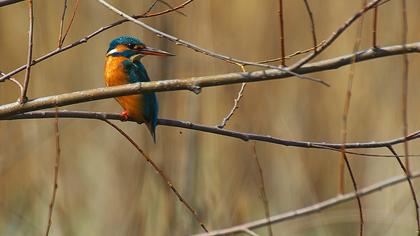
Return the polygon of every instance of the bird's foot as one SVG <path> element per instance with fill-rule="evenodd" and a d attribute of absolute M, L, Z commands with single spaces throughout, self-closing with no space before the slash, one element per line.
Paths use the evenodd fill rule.
<path fill-rule="evenodd" d="M 122 116 L 121 121 L 126 121 L 130 118 L 128 116 L 128 112 L 126 111 L 124 111 L 119 114 Z"/>

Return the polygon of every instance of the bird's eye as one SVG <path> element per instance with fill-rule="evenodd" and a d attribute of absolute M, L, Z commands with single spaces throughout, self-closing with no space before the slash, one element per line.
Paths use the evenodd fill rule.
<path fill-rule="evenodd" d="M 127 44 L 127 47 L 131 49 L 134 49 L 135 47 L 135 45 L 131 43 Z"/>

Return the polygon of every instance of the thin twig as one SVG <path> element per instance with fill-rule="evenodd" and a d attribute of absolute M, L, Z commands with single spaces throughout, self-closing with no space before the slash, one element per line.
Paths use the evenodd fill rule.
<path fill-rule="evenodd" d="M 165 5 L 170 9 L 174 9 L 174 7 L 170 5 L 170 4 L 163 0 L 159 0 L 159 2 L 163 3 Z M 175 11 L 175 12 L 185 17 L 187 16 L 187 15 L 180 11 L 176 10 Z"/>
<path fill-rule="evenodd" d="M 63 44 L 67 36 L 74 21 L 75 16 L 79 5 L 79 0 L 76 0 L 76 1 L 73 11 L 70 21 L 67 27 L 63 37 L 62 38 L 60 42 L 60 43 L 59 47 L 60 49 Z"/>
<path fill-rule="evenodd" d="M 16 84 L 19 88 L 20 92 L 21 95 L 23 92 L 23 87 L 21 83 L 19 81 L 12 77 L 10 77 L 9 80 Z M 0 70 L 0 75 L 7 75 L 1 71 Z"/>
<path fill-rule="evenodd" d="M 324 44 L 315 51 L 299 61 L 290 67 L 291 70 L 294 70 L 305 64 L 316 57 L 318 55 L 331 45 L 348 27 L 352 25 L 352 23 L 362 16 L 363 15 L 369 10 L 373 8 L 379 4 L 381 0 L 373 0 L 370 2 L 355 14 L 347 20 L 334 32 L 327 38 L 325 44 Z"/>
<path fill-rule="evenodd" d="M 403 133 L 406 138 L 408 134 L 408 67 L 409 65 L 408 56 L 404 54 L 402 58 L 403 62 L 402 86 L 402 103 L 403 125 Z M 407 17 L 407 13 L 406 0 L 401 0 L 402 2 L 402 22 L 403 26 L 402 35 L 402 40 L 403 42 L 407 42 L 408 27 Z M 405 159 L 405 164 L 408 174 L 410 174 L 410 164 L 409 159 L 407 156 Z M 409 155 L 408 143 L 404 141 L 404 151 L 405 155 Z M 419 225 L 419 230 L 420 228 L 420 223 Z"/>
<path fill-rule="evenodd" d="M 280 30 L 280 35 L 281 53 L 281 59 L 282 57 L 281 64 L 282 66 L 286 66 L 285 59 L 285 43 L 284 26 L 284 19 L 283 12 L 284 14 L 283 5 L 283 1 L 281 0 L 279 0 L 279 12 Z"/>
<path fill-rule="evenodd" d="M 344 109 L 342 117 L 342 142 L 343 146 L 347 141 L 348 125 L 348 117 L 350 109 L 352 89 L 355 71 L 355 56 L 354 56 L 351 63 L 350 68 L 345 99 Z M 344 161 L 349 172 L 352 182 L 354 190 L 357 192 L 357 185 L 356 180 L 353 174 L 350 163 L 346 155 L 344 148 L 341 148 L 341 158 L 339 164 L 339 193 L 342 194 L 344 193 Z M 353 53 L 355 53 L 359 50 L 361 42 L 362 32 L 364 20 L 364 15 L 362 15 L 359 23 L 357 27 L 356 37 L 353 49 Z M 357 201 L 359 213 L 359 235 L 362 236 L 364 231 L 364 223 L 362 206 L 360 197 L 357 195 Z M 367 0 L 363 0 L 362 6 L 366 6 Z"/>
<path fill-rule="evenodd" d="M 59 35 L 58 40 L 58 48 L 61 48 L 62 44 L 62 35 L 63 31 L 64 23 L 67 7 L 67 0 L 64 0 L 63 7 L 63 11 L 60 21 Z"/>
<path fill-rule="evenodd" d="M 247 84 L 245 82 L 241 84 L 241 87 L 238 93 L 236 98 L 234 100 L 234 104 L 232 108 L 226 117 L 225 116 L 222 122 L 218 127 L 219 128 L 223 129 L 226 125 L 227 123 L 233 115 L 235 111 L 239 108 L 239 103 L 241 99 L 243 96 L 244 90 Z M 246 72 L 245 67 L 241 65 L 237 65 L 241 67 L 242 71 L 242 72 Z"/>
<path fill-rule="evenodd" d="M 263 202 L 266 219 L 269 220 L 270 214 L 271 216 L 270 211 L 269 202 L 267 196 L 265 187 L 264 176 L 262 168 L 259 161 L 258 154 L 257 156 L 256 144 L 257 143 L 253 142 L 253 152 L 257 167 L 259 177 L 260 187 L 259 189 L 260 191 L 261 198 Z M 270 225 L 269 223 L 267 228 L 269 236 L 273 236 L 273 232 L 271 224 Z"/>
<path fill-rule="evenodd" d="M 355 42 L 353 48 L 353 53 L 354 57 L 352 58 L 352 62 L 350 65 L 350 69 L 347 84 L 347 90 L 346 88 L 344 107 L 342 117 L 342 123 L 341 132 L 342 144 L 346 143 L 347 139 L 348 125 L 348 117 L 350 108 L 353 83 L 355 71 L 355 54 L 359 49 L 361 42 L 361 37 L 363 26 L 364 18 L 362 14 L 360 22 L 357 27 L 356 37 Z M 344 149 L 343 147 L 341 157 L 339 164 L 339 191 L 338 189 L 339 194 L 343 194 L 345 186 L 344 185 L 344 172 L 345 158 L 346 160 Z M 364 0 L 362 6 L 366 6 L 366 0 Z"/>
<path fill-rule="evenodd" d="M 176 45 L 180 45 L 211 57 L 228 62 L 234 64 L 240 64 L 244 66 L 253 66 L 265 68 L 276 69 L 297 77 L 303 79 L 319 83 L 325 86 L 329 87 L 329 84 L 319 79 L 301 75 L 288 69 L 281 67 L 264 64 L 260 64 L 248 61 L 241 60 L 217 53 L 211 51 L 200 47 L 194 44 L 178 38 L 158 30 L 132 17 L 118 9 L 104 0 L 96 0 L 110 10 L 122 17 L 127 19 L 134 23 L 151 32 L 156 33 L 157 37 L 161 37 L 166 39 L 176 44 Z"/>
<path fill-rule="evenodd" d="M 358 207 L 359 217 L 360 224 L 359 225 L 359 236 L 362 236 L 364 231 L 364 222 L 362 206 L 360 195 L 356 194 L 356 198 Z M 350 175 L 354 190 L 354 192 L 358 193 L 358 188 L 356 180 L 353 172 L 349 161 L 346 155 L 345 153 L 343 158 L 345 162 L 345 163 Z M 343 151 L 342 153 L 344 153 Z"/>
<path fill-rule="evenodd" d="M 357 192 L 353 192 L 342 195 L 337 196 L 321 202 L 299 209 L 283 213 L 278 215 L 272 216 L 268 219 L 265 218 L 250 222 L 238 225 L 223 229 L 212 231 L 208 233 L 198 234 L 194 236 L 205 236 L 228 235 L 238 232 L 243 232 L 244 229 L 249 229 L 247 230 L 263 227 L 270 223 L 278 223 L 298 218 L 315 213 L 319 212 L 342 203 L 347 202 L 358 197 L 356 196 L 362 197 L 382 190 L 400 183 L 406 181 L 407 177 L 406 174 L 402 176 L 396 176 L 376 183 L 358 190 Z M 412 179 L 420 177 L 420 171 L 416 172 L 409 178 Z"/>
<path fill-rule="evenodd" d="M 107 30 L 124 23 L 129 22 L 129 19 L 122 19 L 106 26 L 100 28 L 80 39 L 61 48 L 56 48 L 55 50 L 51 51 L 44 55 L 32 61 L 30 65 L 34 65 L 47 59 L 51 57 L 75 47 L 81 44 L 85 43 L 90 39 Z M 159 16 L 170 13 L 179 9 L 180 9 L 193 2 L 195 0 L 189 0 L 172 9 L 170 9 L 163 11 L 146 15 L 138 15 L 132 17 L 134 18 L 147 18 Z M 27 65 L 23 65 L 4 75 L 0 79 L 0 83 L 7 79 L 16 74 L 26 69 Z"/>
<path fill-rule="evenodd" d="M 387 147 L 394 156 L 398 163 L 400 167 L 403 171 L 406 176 L 407 181 L 409 185 L 415 208 L 416 217 L 417 229 L 417 234 L 420 234 L 420 225 L 419 210 L 419 206 L 416 195 L 414 187 L 412 182 L 410 178 L 410 174 L 404 165 L 399 156 L 392 146 L 387 146 Z"/>
<path fill-rule="evenodd" d="M 104 118 L 102 120 L 111 126 L 115 129 L 129 141 L 141 154 L 147 162 L 147 163 L 151 165 L 154 169 L 162 178 L 177 197 L 186 208 L 191 212 L 195 219 L 200 225 L 202 229 L 206 232 L 209 232 L 204 224 L 200 219 L 196 210 L 191 207 L 184 199 L 181 195 L 173 185 L 170 180 L 165 174 L 153 161 L 140 147 L 132 138 L 117 126 L 111 122 Z"/>
<path fill-rule="evenodd" d="M 151 12 L 151 11 L 156 5 L 160 0 L 155 0 L 149 7 L 142 15 L 146 15 Z"/>
<path fill-rule="evenodd" d="M 298 55 L 303 54 L 316 50 L 316 48 L 320 47 L 321 46 L 325 43 L 325 40 L 324 40 L 315 47 L 307 48 L 309 49 L 299 50 L 297 51 L 284 57 L 285 60 L 289 59 L 293 58 L 293 57 Z M 256 62 L 256 63 L 263 64 L 272 62 L 279 61 L 283 58 L 280 57 L 278 58 L 276 58 L 264 60 Z"/>
<path fill-rule="evenodd" d="M 26 102 L 27 100 L 27 96 L 26 96 L 28 88 L 30 76 L 32 60 L 33 37 L 33 24 L 34 20 L 33 13 L 33 4 L 32 0 L 27 0 L 28 4 L 29 14 L 29 21 L 28 42 L 28 49 L 27 62 L 26 69 L 25 78 L 23 86 L 22 94 L 21 94 L 19 102 L 22 104 Z"/>
<path fill-rule="evenodd" d="M 313 15 L 312 11 L 309 4 L 307 0 L 304 0 L 305 6 L 308 13 L 308 15 L 310 19 L 311 26 L 311 30 L 313 42 L 313 50 L 316 51 L 317 47 L 317 42 L 315 26 Z"/>
<path fill-rule="evenodd" d="M 373 37 L 373 43 L 372 47 L 376 48 L 377 46 L 377 28 L 378 12 L 378 7 L 377 5 L 374 9 L 373 20 L 373 29 L 372 33 Z"/>
<path fill-rule="evenodd" d="M 58 111 L 58 107 L 56 107 L 55 110 L 55 123 L 54 121 L 55 131 L 56 151 L 56 155 L 54 169 L 54 176 L 53 189 L 51 198 L 49 206 L 48 219 L 47 223 L 48 222 L 46 231 L 45 236 L 48 236 L 49 234 L 52 223 L 52 216 L 55 203 L 57 189 L 58 187 L 58 177 L 60 162 L 60 155 L 61 151 L 60 146 L 60 135 L 59 130 Z"/>
<path fill-rule="evenodd" d="M 213 126 L 208 126 L 184 121 L 165 119 L 158 119 L 158 124 L 164 126 L 176 127 L 210 133 L 238 139 L 245 141 L 257 141 L 293 147 L 331 150 L 339 152 L 343 145 L 339 143 L 315 142 L 309 141 L 290 140 L 273 137 L 274 136 L 242 132 L 218 128 Z M 125 121 L 126 120 L 121 114 L 115 113 L 109 113 L 85 111 L 67 111 L 63 110 L 58 112 L 58 117 L 63 118 L 99 119 L 100 120 L 104 119 Z M 350 149 L 369 149 L 382 148 L 399 144 L 401 144 L 406 140 L 405 137 L 400 137 L 384 141 L 380 141 L 346 143 L 343 148 Z M 0 120 L 31 119 L 54 118 L 55 116 L 54 111 L 37 111 L 35 112 L 29 112 L 22 114 L 15 115 L 10 117 L 0 118 Z M 420 138 L 420 130 L 419 130 L 408 135 L 407 141 L 415 140 Z M 390 155 L 389 156 L 383 155 L 383 157 L 394 157 Z M 129 118 L 128 121 L 136 122 Z M 366 154 L 363 156 L 371 156 Z"/>

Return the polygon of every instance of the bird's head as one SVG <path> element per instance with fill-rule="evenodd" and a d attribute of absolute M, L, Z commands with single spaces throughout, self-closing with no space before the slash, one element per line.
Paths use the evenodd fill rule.
<path fill-rule="evenodd" d="M 127 36 L 121 36 L 111 41 L 106 56 L 123 56 L 129 58 L 133 61 L 138 60 L 147 55 L 164 56 L 175 56 L 175 55 L 164 51 L 146 46 L 143 42 L 136 38 Z"/>

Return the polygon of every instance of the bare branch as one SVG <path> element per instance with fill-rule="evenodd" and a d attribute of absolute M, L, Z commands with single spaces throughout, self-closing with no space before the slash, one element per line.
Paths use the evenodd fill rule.
<path fill-rule="evenodd" d="M 177 197 L 181 202 L 193 215 L 196 220 L 200 225 L 202 229 L 206 232 L 208 232 L 207 228 L 206 227 L 202 222 L 199 217 L 197 211 L 191 207 L 188 203 L 181 195 L 178 191 L 173 185 L 169 178 L 166 175 L 154 162 L 140 147 L 132 138 L 117 126 L 111 122 L 106 119 L 103 119 L 104 123 L 105 122 L 115 129 L 122 135 L 139 151 L 146 161 L 147 163 L 151 165 L 154 169 L 162 178 Z"/>
<path fill-rule="evenodd" d="M 419 210 L 419 206 L 413 184 L 410 178 L 410 174 L 408 170 L 406 168 L 401 160 L 401 159 L 392 146 L 389 146 L 387 147 L 394 156 L 398 163 L 400 167 L 403 171 L 406 176 L 407 181 L 409 185 L 415 208 L 416 218 L 417 228 L 417 232 L 420 233 L 420 225 Z M 408 142 L 403 142 L 406 143 Z"/>
<path fill-rule="evenodd" d="M 349 193 L 332 198 L 306 207 L 281 214 L 273 216 L 268 219 L 262 219 L 238 225 L 224 229 L 212 231 L 208 233 L 194 235 L 197 236 L 206 236 L 225 235 L 243 231 L 246 230 L 254 229 L 265 226 L 270 223 L 278 223 L 316 213 L 326 209 L 348 201 L 352 200 L 358 196 L 362 197 L 376 192 L 400 183 L 406 180 L 407 176 L 399 176 L 393 177 L 369 186 L 363 188 L 356 192 Z M 420 171 L 417 171 L 409 178 L 412 179 L 420 177 Z"/>
<path fill-rule="evenodd" d="M 75 16 L 79 5 L 79 0 L 76 0 L 75 7 L 74 5 L 73 13 L 70 19 L 70 21 L 62 38 L 61 39 L 59 46 L 60 49 L 63 44 L 69 32 L 74 21 Z"/>
<path fill-rule="evenodd" d="M 1 7 L 17 3 L 25 0 L 0 0 L 0 7 Z"/>
<path fill-rule="evenodd" d="M 323 51 L 327 48 L 355 21 L 363 15 L 364 13 L 373 8 L 379 4 L 381 0 L 373 0 L 360 10 L 354 15 L 347 20 L 346 20 L 344 24 L 339 27 L 326 41 L 325 44 L 324 44 L 315 51 L 306 57 L 302 59 L 290 67 L 292 71 L 293 70 L 305 64 L 314 58 Z"/>
<path fill-rule="evenodd" d="M 263 202 L 265 214 L 266 217 L 269 221 L 270 214 L 271 216 L 270 211 L 269 202 L 267 196 L 265 186 L 264 176 L 263 172 L 257 153 L 256 147 L 256 143 L 254 142 L 253 142 L 253 152 L 257 167 L 259 177 L 260 187 L 260 195 Z M 273 236 L 273 232 L 271 224 L 270 225 L 269 223 L 267 228 L 269 236 Z"/>
<path fill-rule="evenodd" d="M 0 106 L 0 118 L 20 113 L 54 107 L 55 105 L 62 106 L 102 99 L 126 95 L 130 95 L 148 91 L 164 91 L 189 90 L 198 93 L 202 87 L 207 87 L 246 82 L 254 82 L 267 80 L 280 79 L 290 77 L 289 73 L 276 70 L 265 70 L 243 73 L 233 73 L 209 76 L 195 77 L 187 79 L 183 79 L 147 82 L 148 83 L 137 83 L 119 86 L 93 89 L 58 95 L 40 98 L 29 101 L 25 104 L 11 103 Z M 305 65 L 298 69 L 297 72 L 303 74 L 334 69 L 350 64 L 355 54 L 356 56 L 355 61 L 357 62 L 382 57 L 407 53 L 420 52 L 420 42 L 403 46 L 399 45 L 373 49 L 364 50 L 357 53 Z"/>
<path fill-rule="evenodd" d="M 140 26 L 145 29 L 154 33 L 159 37 L 161 37 L 173 42 L 177 45 L 181 45 L 208 56 L 234 64 L 240 64 L 243 66 L 254 66 L 279 70 L 288 74 L 298 77 L 298 78 L 308 80 L 322 84 L 326 86 L 330 86 L 323 81 L 319 79 L 314 78 L 301 75 L 295 72 L 285 68 L 270 65 L 262 64 L 236 59 L 229 56 L 224 55 L 216 53 L 206 49 L 200 47 L 194 44 L 178 38 L 158 30 L 132 17 L 116 8 L 107 2 L 103 0 L 96 0 L 100 3 L 115 13 L 123 17 Z"/>
<path fill-rule="evenodd" d="M 45 236 L 48 236 L 49 234 L 52 223 L 52 216 L 54 208 L 56 196 L 56 194 L 58 186 L 58 177 L 60 162 L 60 152 L 61 154 L 60 143 L 59 125 L 58 118 L 58 107 L 55 107 L 55 120 L 54 124 L 55 128 L 56 151 L 56 155 L 54 168 L 53 189 L 51 198 L 49 206 L 47 229 L 46 230 Z"/>
<path fill-rule="evenodd" d="M 63 31 L 64 23 L 67 7 L 67 0 L 64 0 L 63 7 L 63 11 L 60 21 L 59 35 L 58 40 L 58 48 L 61 48 L 62 44 L 62 35 Z"/>
<path fill-rule="evenodd" d="M 317 42 L 315 26 L 313 15 L 312 11 L 307 0 L 304 0 L 305 6 L 309 16 L 311 25 L 311 30 L 313 42 L 313 50 L 316 51 L 317 47 Z"/>
<path fill-rule="evenodd" d="M 22 93 L 20 99 L 20 103 L 25 103 L 27 100 L 27 96 L 26 96 L 29 83 L 31 68 L 32 58 L 33 38 L 33 23 L 34 19 L 33 14 L 33 4 L 32 0 L 28 0 L 29 16 L 29 21 L 28 42 L 28 52 L 26 70 Z"/>
<path fill-rule="evenodd" d="M 85 43 L 90 39 L 103 32 L 114 27 L 130 21 L 126 19 L 122 19 L 106 26 L 100 28 L 91 33 L 84 37 L 68 45 L 61 48 L 57 48 L 54 50 L 32 61 L 30 65 L 34 65 L 47 59 L 57 54 L 61 53 L 77 46 L 83 43 Z M 159 12 L 146 15 L 141 15 L 133 16 L 134 19 L 141 18 L 146 18 L 164 15 L 182 8 L 194 1 L 195 0 L 189 0 L 174 8 Z M 26 69 L 27 65 L 22 65 L 14 70 L 0 77 L 0 83 L 7 79 L 16 74 Z"/>
<path fill-rule="evenodd" d="M 224 129 L 220 129 L 216 127 L 197 124 L 178 120 L 158 119 L 158 123 L 159 125 L 183 128 L 193 130 L 215 134 L 240 139 L 244 141 L 251 141 L 251 140 L 264 142 L 293 147 L 321 149 L 338 151 L 344 146 L 340 143 L 331 143 L 321 142 L 301 141 L 281 139 L 267 135 L 261 135 Z M 126 119 L 121 114 L 115 113 L 111 113 L 80 111 L 67 111 L 63 110 L 58 112 L 58 117 L 63 118 L 71 118 L 96 119 L 103 120 L 103 119 L 124 121 Z M 346 143 L 343 148 L 350 149 L 381 148 L 391 146 L 403 143 L 406 139 L 403 137 L 382 141 L 360 142 L 354 143 Z M 0 120 L 31 119 L 48 118 L 55 118 L 55 111 L 38 111 L 36 112 L 31 112 L 15 115 L 10 117 L 0 118 Z M 420 138 L 420 130 L 409 134 L 407 141 L 415 140 Z M 395 157 L 393 156 L 380 155 L 384 157 Z M 135 120 L 129 119 L 128 121 L 133 121 Z M 349 153 L 352 154 L 359 155 L 356 153 Z M 370 155 L 362 155 L 366 157 Z"/>

